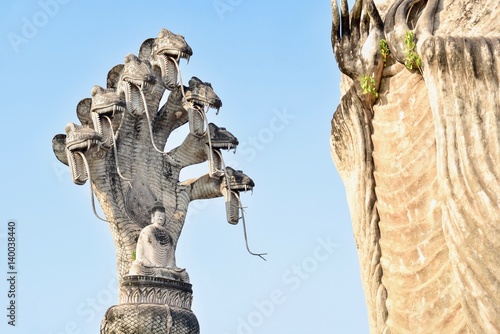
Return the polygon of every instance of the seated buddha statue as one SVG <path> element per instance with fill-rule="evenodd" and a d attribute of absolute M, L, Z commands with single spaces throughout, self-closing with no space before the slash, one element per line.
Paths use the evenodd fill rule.
<path fill-rule="evenodd" d="M 171 235 L 166 228 L 166 218 L 165 209 L 161 203 L 156 203 L 151 210 L 151 224 L 142 229 L 137 242 L 136 251 L 136 258 L 132 263 L 129 273 L 129 275 L 142 275 L 166 278 L 189 283 L 189 277 L 185 269 L 177 268 L 175 261 L 175 256 L 174 241 Z"/>

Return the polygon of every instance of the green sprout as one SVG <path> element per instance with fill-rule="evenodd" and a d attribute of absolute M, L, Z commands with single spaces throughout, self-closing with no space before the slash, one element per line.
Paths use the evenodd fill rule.
<path fill-rule="evenodd" d="M 421 64 L 421 60 L 420 56 L 416 53 L 415 49 L 416 45 L 415 43 L 414 32 L 412 31 L 407 31 L 405 35 L 404 42 L 404 52 L 406 56 L 405 62 L 405 66 L 410 70 L 414 68 L 418 68 L 420 69 Z"/>
<path fill-rule="evenodd" d="M 135 261 L 136 259 L 136 253 L 135 249 L 132 253 L 132 261 Z"/>
<path fill-rule="evenodd" d="M 389 47 L 386 39 L 381 39 L 379 43 L 379 46 L 381 54 L 383 59 L 384 65 L 386 64 L 387 58 L 390 53 Z"/>
<path fill-rule="evenodd" d="M 365 75 L 361 78 L 361 87 L 363 90 L 363 94 L 369 94 L 369 93 L 373 94 L 376 99 L 379 95 L 376 89 L 376 83 L 375 79 L 371 76 Z"/>

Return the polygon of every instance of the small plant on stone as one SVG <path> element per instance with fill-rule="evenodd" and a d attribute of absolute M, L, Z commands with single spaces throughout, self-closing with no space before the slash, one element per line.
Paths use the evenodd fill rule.
<path fill-rule="evenodd" d="M 379 43 L 380 51 L 383 59 L 384 65 L 385 66 L 387 59 L 388 55 L 390 54 L 390 50 L 386 39 L 381 39 Z"/>
<path fill-rule="evenodd" d="M 416 68 L 420 69 L 421 64 L 421 60 L 420 56 L 416 53 L 415 49 L 416 45 L 415 43 L 414 32 L 412 31 L 407 31 L 405 35 L 404 42 L 404 52 L 406 56 L 405 62 L 405 66 L 410 70 Z"/>
<path fill-rule="evenodd" d="M 132 261 L 135 261 L 136 259 L 136 253 L 135 249 L 132 253 Z"/>
<path fill-rule="evenodd" d="M 375 98 L 378 98 L 378 92 L 376 89 L 376 83 L 375 79 L 371 76 L 365 75 L 363 75 L 360 82 L 361 83 L 361 87 L 363 91 L 363 94 L 369 94 L 369 93 L 373 94 Z"/>

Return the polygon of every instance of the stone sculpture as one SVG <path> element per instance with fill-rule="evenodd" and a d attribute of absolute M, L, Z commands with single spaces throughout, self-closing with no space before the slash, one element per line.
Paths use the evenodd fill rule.
<path fill-rule="evenodd" d="M 175 251 L 186 217 L 188 206 L 191 201 L 225 196 L 228 222 L 235 225 L 240 218 L 240 192 L 254 189 L 254 182 L 242 172 L 224 165 L 221 149 L 236 149 L 238 141 L 229 131 L 208 122 L 209 107 L 218 109 L 223 105 L 210 84 L 193 77 L 185 87 L 179 69 L 179 61 L 184 58 L 188 60 L 193 52 L 183 37 L 162 28 L 157 38 L 146 39 L 141 46 L 138 55 L 126 55 L 124 63 L 114 67 L 108 72 L 106 88 L 95 86 L 91 91 L 91 97 L 79 102 L 76 109 L 81 125 L 71 123 L 66 126 L 66 134 L 57 134 L 53 140 L 53 150 L 59 160 L 70 167 L 73 181 L 80 185 L 89 182 L 91 189 L 91 199 L 95 215 L 94 193 L 106 217 L 98 217 L 108 223 L 115 242 L 120 291 L 118 304 L 108 310 L 102 322 L 101 334 L 136 333 L 199 333 L 198 323 L 191 309 L 192 290 L 187 272 L 177 267 L 175 261 Z M 209 173 L 197 178 L 183 181 L 179 180 L 180 171 L 185 167 L 208 161 Z M 189 122 L 190 132 L 180 146 L 166 152 L 165 145 L 173 131 Z M 167 101 L 161 108 L 160 102 L 165 90 L 170 90 Z"/>
<path fill-rule="evenodd" d="M 353 226 L 372 333 L 500 333 L 500 264 L 500 131 L 500 88 L 500 6 L 497 1 L 443 0 L 400 0 L 356 1 L 349 15 L 347 0 L 341 0 L 340 13 L 336 1 L 332 0 L 332 44 L 336 60 L 343 75 L 341 85 L 342 97 L 332 120 L 331 151 L 334 162 L 345 185 Z"/>
<path fill-rule="evenodd" d="M 131 267 L 129 271 L 129 275 L 142 275 L 167 278 L 184 282 L 189 283 L 189 278 L 185 269 L 181 269 L 176 266 L 173 238 L 166 227 L 165 209 L 161 203 L 157 203 L 152 209 L 151 216 L 152 223 L 141 230 L 137 243 L 136 254 L 136 260 L 132 262 Z"/>

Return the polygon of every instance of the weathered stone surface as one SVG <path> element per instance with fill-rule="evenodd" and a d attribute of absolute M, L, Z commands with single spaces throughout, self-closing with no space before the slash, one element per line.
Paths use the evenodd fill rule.
<path fill-rule="evenodd" d="M 219 109 L 223 104 L 210 84 L 195 77 L 191 78 L 188 86 L 183 86 L 180 78 L 179 61 L 193 54 L 183 37 L 162 28 L 157 38 L 147 39 L 141 46 L 138 56 L 127 54 L 124 64 L 115 65 L 108 73 L 106 89 L 95 85 L 91 92 L 92 98 L 84 98 L 77 106 L 77 114 L 81 125 L 71 123 L 66 126 L 66 135 L 60 134 L 53 137 L 52 146 L 57 159 L 69 166 L 74 182 L 81 185 L 89 181 L 94 212 L 98 218 L 108 223 L 115 243 L 120 291 L 120 304 L 109 309 L 102 323 L 101 334 L 158 333 L 199 333 L 198 321 L 190 310 L 192 293 L 188 275 L 185 269 L 177 267 L 175 257 L 176 246 L 183 228 L 190 201 L 225 196 L 228 223 L 238 224 L 242 207 L 239 197 L 240 192 L 254 189 L 254 182 L 241 171 L 237 171 L 224 164 L 221 149 L 235 149 L 239 142 L 231 133 L 208 122 L 207 115 L 209 108 Z M 207 161 L 209 166 L 209 173 L 194 179 L 180 181 L 180 172 L 185 167 Z M 169 151 L 163 151 L 172 132 L 189 122 L 189 134 L 181 145 Z M 99 217 L 95 208 L 94 193 L 97 198 L 106 218 Z M 166 103 L 160 107 L 165 90 L 169 91 Z"/>
<path fill-rule="evenodd" d="M 126 304 L 116 305 L 108 309 L 101 325 L 101 334 L 130 334 L 134 333 L 147 334 L 196 334 L 200 333 L 198 321 L 193 313 L 189 310 L 166 305 L 152 304 L 143 303 L 141 304 Z"/>
<path fill-rule="evenodd" d="M 157 38 L 147 39 L 141 46 L 138 56 L 130 54 L 125 57 L 125 63 L 117 65 L 108 72 L 106 89 L 96 86 L 91 91 L 92 98 L 84 98 L 77 106 L 77 113 L 82 125 L 70 124 L 66 127 L 66 135 L 61 134 L 54 137 L 52 144 L 55 155 L 61 162 L 70 166 L 74 182 L 80 185 L 90 181 L 92 191 L 97 198 L 110 228 L 115 242 L 119 281 L 127 274 L 134 259 L 139 233 L 151 223 L 150 211 L 156 200 L 165 208 L 166 227 L 171 238 L 171 247 L 174 252 L 185 221 L 189 203 L 194 200 L 226 196 L 229 201 L 229 194 L 253 189 L 254 182 L 240 170 L 234 178 L 234 170 L 223 165 L 221 149 L 235 149 L 238 143 L 237 139 L 225 129 L 208 123 L 206 114 L 209 108 L 218 109 L 223 105 L 210 84 L 194 77 L 189 80 L 189 87 L 179 84 L 179 60 L 192 56 L 192 50 L 181 36 L 162 28 Z M 180 172 L 185 167 L 206 161 L 217 171 L 189 180 L 179 180 Z M 171 133 L 189 122 L 190 132 L 183 144 L 167 152 L 163 151 Z M 160 107 L 163 94 L 168 91 L 168 100 Z"/>
<path fill-rule="evenodd" d="M 380 78 L 375 76 L 379 97 L 371 103 L 359 85 L 361 75 L 373 73 L 373 67 L 345 70 L 340 60 L 339 67 L 343 73 L 343 96 L 332 121 L 332 155 L 346 188 L 370 319 L 371 333 L 500 333 L 500 263 L 500 197 L 500 135 L 499 131 L 500 109 L 500 64 L 499 3 L 495 1 L 398 1 L 375 1 L 384 21 L 384 30 L 391 52 Z M 416 52 L 422 58 L 420 67 L 410 71 L 404 65 L 404 36 L 409 29 L 415 32 Z M 342 28 L 341 40 L 350 40 L 355 29 L 356 15 L 363 17 L 369 10 L 364 4 L 362 14 L 356 14 L 356 5 L 350 16 L 350 30 Z M 334 3 L 333 36 L 340 30 Z M 334 50 L 346 44 L 332 38 Z M 372 43 L 361 32 L 361 43 Z M 344 8 L 343 17 L 349 16 Z M 376 60 L 376 55 L 367 55 Z"/>

